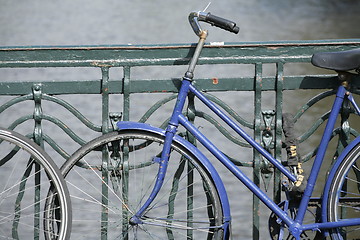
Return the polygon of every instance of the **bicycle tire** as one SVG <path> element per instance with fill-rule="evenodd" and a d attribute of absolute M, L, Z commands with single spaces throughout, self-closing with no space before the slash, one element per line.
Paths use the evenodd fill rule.
<path fill-rule="evenodd" d="M 72 239 L 140 239 L 222 239 L 223 231 L 221 227 L 223 219 L 223 215 L 219 195 L 213 183 L 211 176 L 189 150 L 174 142 L 172 148 L 169 165 L 163 186 L 151 205 L 146 211 L 145 216 L 141 218 L 142 224 L 130 224 L 129 219 L 141 206 L 147 198 L 151 190 L 158 171 L 157 157 L 161 152 L 164 137 L 150 132 L 133 130 L 127 131 L 112 132 L 93 140 L 82 147 L 60 168 L 68 185 L 73 205 L 73 224 Z"/>
<path fill-rule="evenodd" d="M 360 144 L 356 144 L 349 152 L 337 169 L 332 181 L 332 183 L 329 191 L 330 193 L 327 204 L 327 209 L 328 221 L 338 221 L 349 218 L 360 217 L 359 207 L 360 201 L 360 187 L 359 183 L 360 177 Z M 351 227 L 332 229 L 330 231 L 331 240 L 332 239 L 340 240 L 341 239 L 358 239 L 360 234 L 360 226 L 351 226 Z"/>
<path fill-rule="evenodd" d="M 3 178 L 0 182 L 0 239 L 55 239 L 62 240 L 69 239 L 71 228 L 71 206 L 69 194 L 64 180 L 58 168 L 49 156 L 37 145 L 29 139 L 11 130 L 0 128 L 0 176 Z M 50 218 L 46 211 L 46 201 L 49 191 L 53 192 L 57 199 L 56 210 L 57 215 Z"/>

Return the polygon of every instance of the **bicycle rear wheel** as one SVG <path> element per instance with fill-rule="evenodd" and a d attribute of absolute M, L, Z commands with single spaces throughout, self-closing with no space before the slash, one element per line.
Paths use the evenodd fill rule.
<path fill-rule="evenodd" d="M 201 165 L 191 152 L 178 144 L 173 143 L 168 169 L 163 186 L 146 213 L 141 219 L 142 223 L 138 224 L 130 224 L 129 220 L 138 210 L 149 196 L 156 178 L 159 166 L 158 162 L 162 149 L 164 140 L 163 136 L 144 131 L 121 131 L 107 134 L 93 140 L 78 150 L 64 165 L 61 169 L 69 188 L 73 206 L 73 224 L 72 239 L 79 239 L 222 239 L 222 227 L 223 215 L 219 197 L 210 175 Z"/>
<path fill-rule="evenodd" d="M 327 211 L 328 217 L 328 221 L 340 221 L 343 219 L 360 218 L 360 144 L 358 144 L 350 151 L 339 166 L 334 176 L 329 192 L 331 193 L 328 199 L 328 206 Z M 343 228 L 331 229 L 330 233 L 331 235 L 331 239 L 358 239 L 360 235 L 360 226 L 351 226 Z"/>
<path fill-rule="evenodd" d="M 37 145 L 29 139 L 19 134 L 9 130 L 0 128 L 0 174 L 1 178 L 0 185 L 0 239 L 59 239 L 64 240 L 69 238 L 71 226 L 71 208 L 69 195 L 63 178 L 59 170 L 47 154 Z M 53 211 L 56 215 L 50 215 L 45 211 L 47 198 L 49 190 L 56 198 Z"/>

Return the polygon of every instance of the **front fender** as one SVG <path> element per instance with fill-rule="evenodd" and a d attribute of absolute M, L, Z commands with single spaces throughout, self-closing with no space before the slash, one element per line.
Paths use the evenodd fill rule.
<path fill-rule="evenodd" d="M 220 198 L 223 210 L 224 218 L 224 222 L 229 225 L 231 218 L 230 213 L 230 209 L 228 197 L 223 183 L 218 173 L 214 167 L 211 163 L 205 156 L 205 155 L 201 153 L 199 149 L 189 142 L 183 138 L 178 135 L 175 135 L 173 140 L 187 149 L 194 154 L 194 156 L 198 158 L 201 163 L 205 168 L 211 175 L 214 183 L 218 191 Z M 122 121 L 117 123 L 117 131 L 127 130 L 131 130 L 146 131 L 164 136 L 165 136 L 165 130 L 157 128 L 145 123 L 133 122 Z"/>
<path fill-rule="evenodd" d="M 327 179 L 324 189 L 322 203 L 322 208 L 321 212 L 322 222 L 327 222 L 328 217 L 327 216 L 327 205 L 328 199 L 330 192 L 330 187 L 332 183 L 332 179 L 333 179 L 337 170 L 344 159 L 353 148 L 354 147 L 360 142 L 360 136 L 359 136 L 353 140 L 341 153 L 334 164 L 333 165 Z"/>

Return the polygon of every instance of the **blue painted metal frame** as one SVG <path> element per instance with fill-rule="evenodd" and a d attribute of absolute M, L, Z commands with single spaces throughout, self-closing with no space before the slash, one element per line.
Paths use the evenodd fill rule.
<path fill-rule="evenodd" d="M 162 185 L 163 180 L 166 173 L 166 168 L 168 161 L 172 140 L 180 141 L 178 136 L 176 135 L 177 127 L 181 125 L 194 135 L 197 140 L 202 144 L 224 165 L 252 192 L 287 225 L 295 238 L 299 240 L 301 232 L 305 230 L 324 229 L 360 224 L 360 218 L 346 220 L 339 222 L 327 222 L 325 217 L 321 223 L 302 225 L 305 213 L 311 197 L 331 136 L 333 129 L 344 99 L 348 94 L 347 90 L 343 86 L 339 86 L 329 119 L 324 132 L 307 184 L 304 195 L 301 201 L 295 221 L 269 197 L 233 163 L 182 114 L 186 98 L 190 91 L 194 94 L 229 126 L 233 129 L 253 147 L 258 151 L 286 176 L 294 182 L 298 179 L 291 173 L 277 160 L 266 151 L 260 144 L 256 142 L 214 104 L 192 85 L 192 80 L 184 77 L 182 83 L 174 110 L 165 133 L 165 143 L 161 158 L 161 163 L 157 180 L 156 185 L 146 202 L 139 211 L 135 215 L 133 220 L 137 223 L 141 223 L 140 217 L 156 196 Z M 202 154 L 200 159 L 210 172 L 214 174 L 216 186 L 220 186 L 220 195 L 224 194 L 226 197 L 222 198 L 224 211 L 229 211 L 229 205 L 225 191 L 222 182 L 211 163 Z M 137 123 L 126 122 L 126 126 L 123 122 L 118 122 L 118 129 L 127 129 L 135 127 L 139 129 L 149 130 L 150 127 L 141 126 Z M 333 170 L 325 186 L 329 187 L 331 177 L 343 158 L 351 148 L 349 146 L 337 161 Z M 199 155 L 199 150 L 192 146 L 190 150 Z M 350 97 L 350 101 L 352 102 L 356 109 L 359 109 L 352 97 Z M 357 138 L 351 146 L 359 142 L 360 138 Z M 190 147 L 191 143 L 187 143 L 185 147 Z M 326 203 L 327 194 L 323 199 Z M 228 216 L 226 212 L 225 216 Z"/>

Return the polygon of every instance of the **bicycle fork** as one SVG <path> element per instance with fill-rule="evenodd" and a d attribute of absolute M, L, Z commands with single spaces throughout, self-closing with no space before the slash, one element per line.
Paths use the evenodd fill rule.
<path fill-rule="evenodd" d="M 191 84 L 192 83 L 194 70 L 205 42 L 207 35 L 207 31 L 203 29 L 199 35 L 199 40 L 196 46 L 194 54 L 189 63 L 188 69 L 183 78 L 181 86 L 177 99 L 175 107 L 167 127 L 165 135 L 165 140 L 159 163 L 158 175 L 152 191 L 148 198 L 144 204 L 136 214 L 130 218 L 129 223 L 132 225 L 142 224 L 143 222 L 140 218 L 144 216 L 146 210 L 150 205 L 156 197 L 160 190 L 164 181 L 170 156 L 171 146 L 173 138 L 177 131 L 179 124 L 179 115 L 181 115 L 184 107 L 186 98 Z"/>

